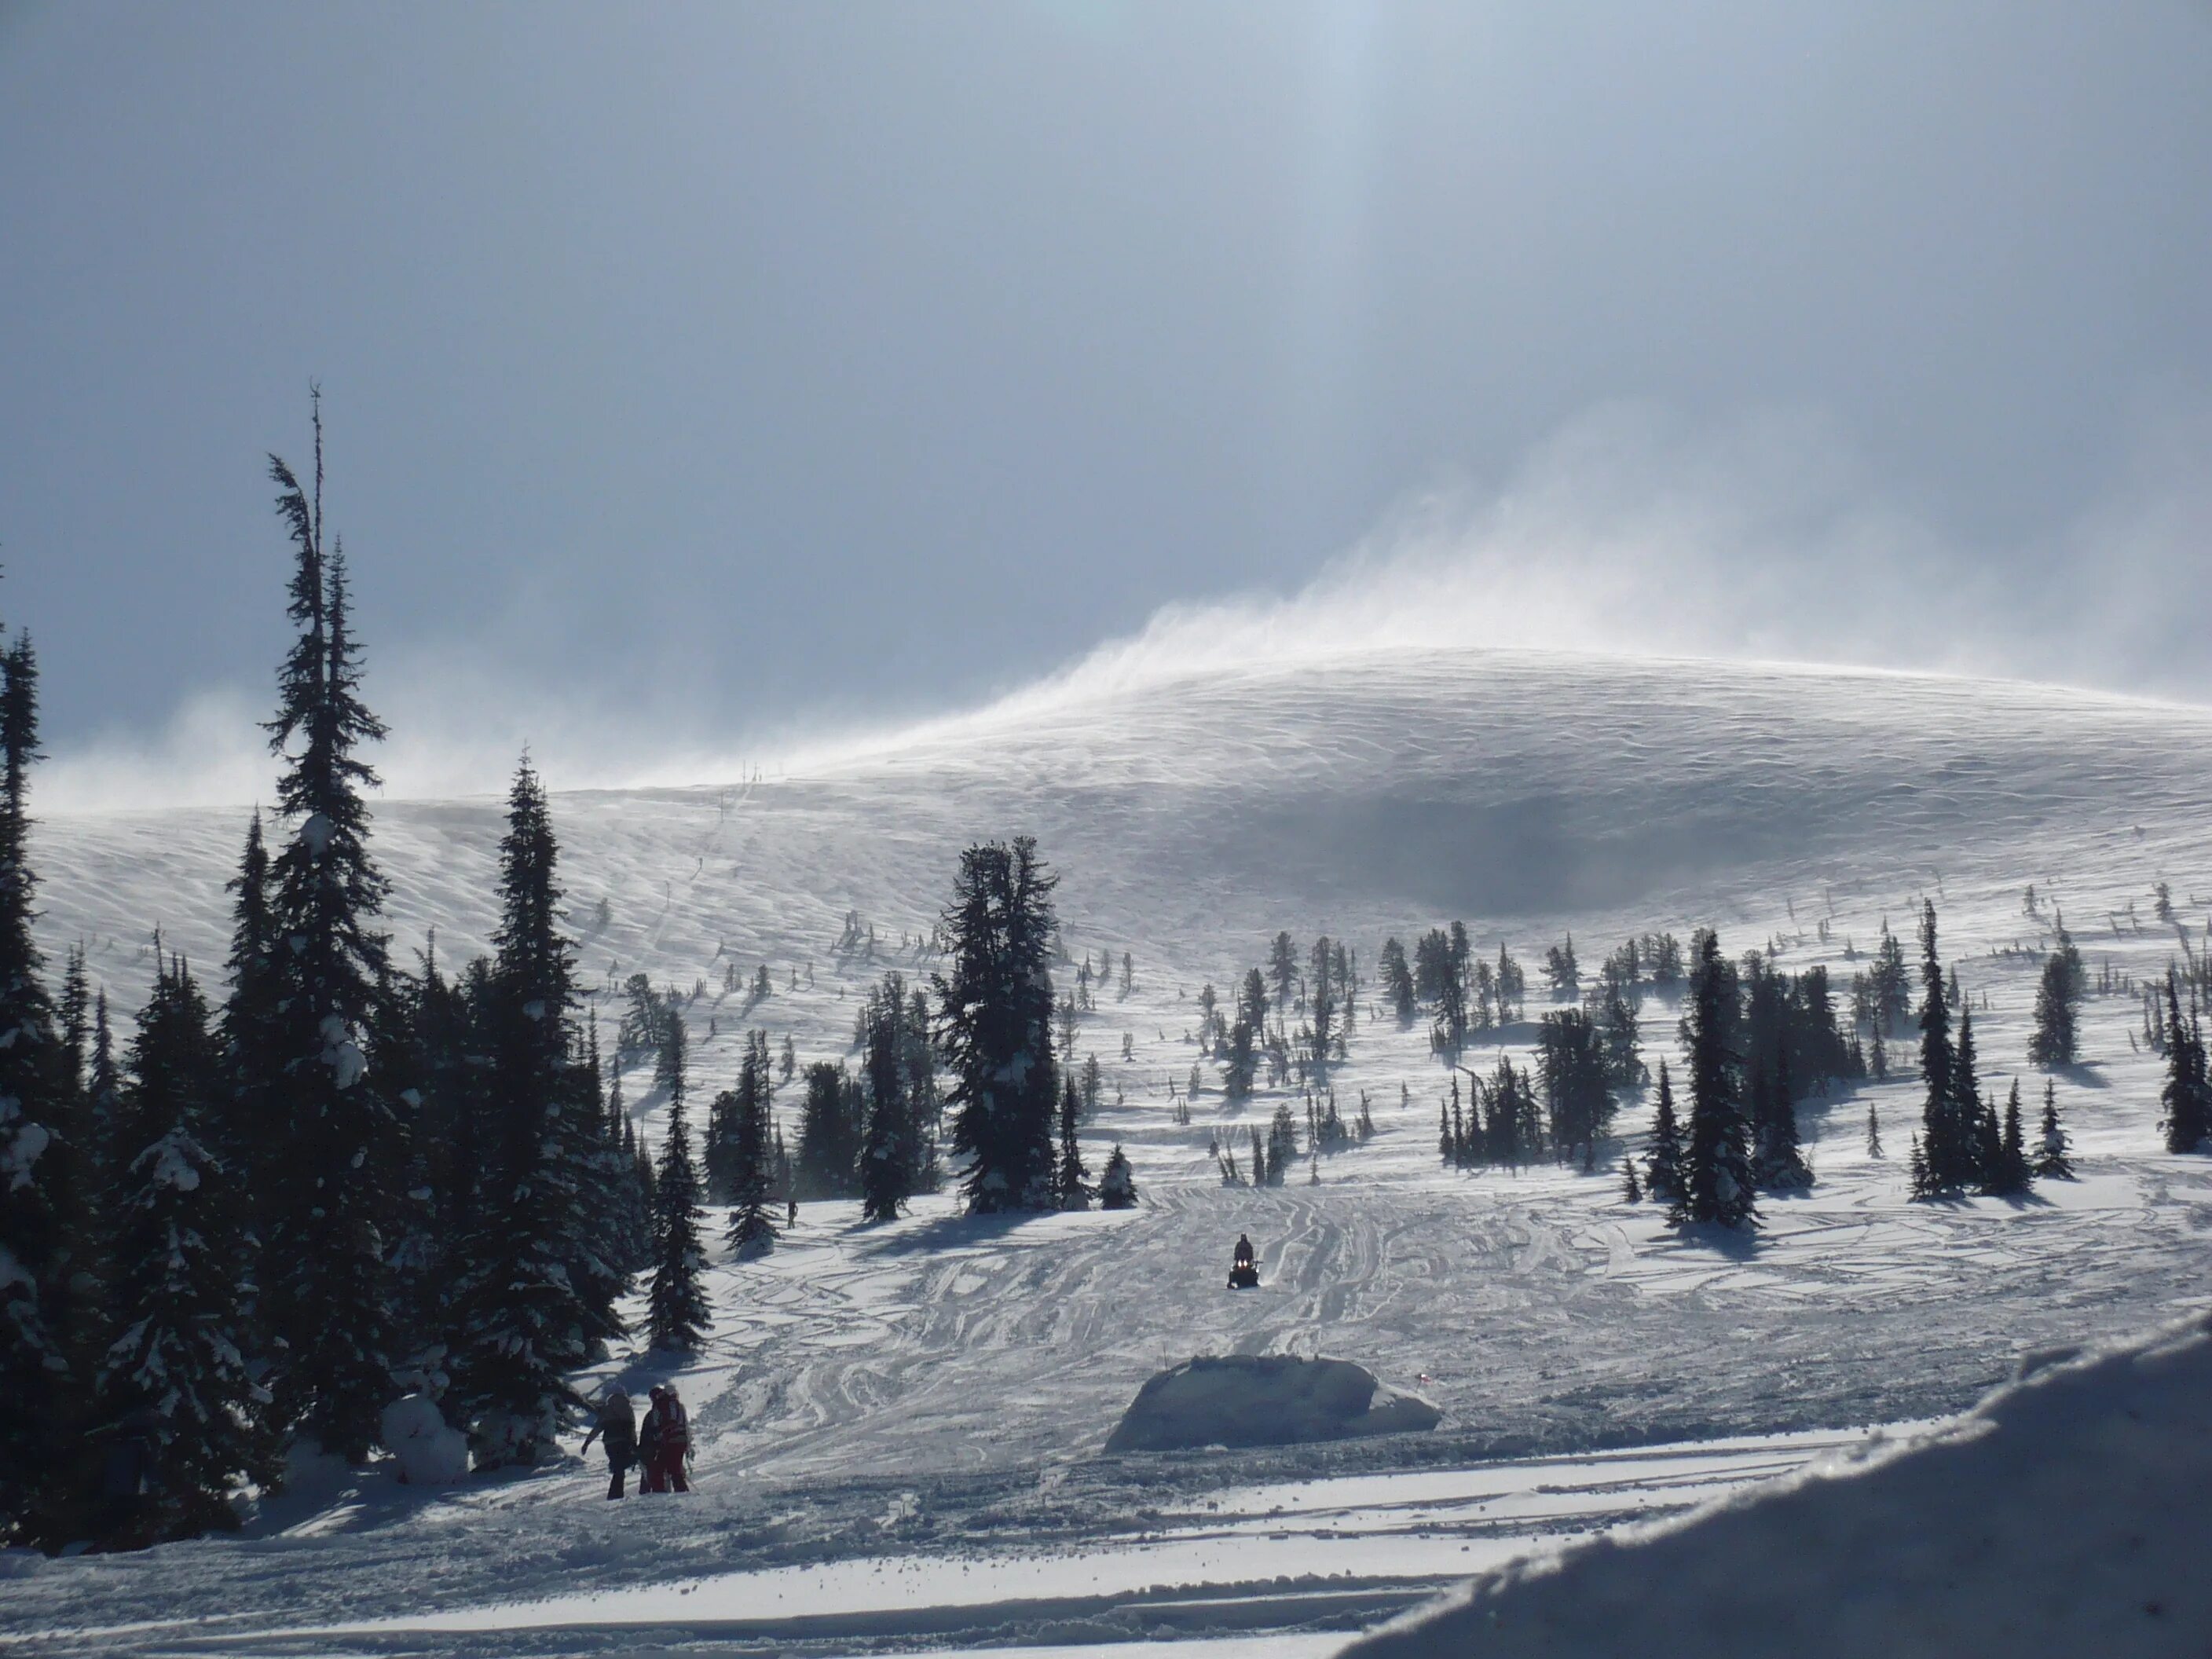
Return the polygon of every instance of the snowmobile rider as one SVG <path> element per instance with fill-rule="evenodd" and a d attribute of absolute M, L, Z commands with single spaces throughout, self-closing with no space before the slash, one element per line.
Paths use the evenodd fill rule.
<path fill-rule="evenodd" d="M 1228 1289 L 1242 1290 L 1258 1288 L 1259 1282 L 1254 1248 L 1248 1236 L 1240 1234 L 1234 1250 L 1231 1268 L 1228 1279 Z"/>
<path fill-rule="evenodd" d="M 585 1440 L 582 1449 L 586 1454 L 593 1438 L 603 1438 L 611 1474 L 608 1498 L 611 1501 L 625 1498 L 627 1471 L 638 1462 L 639 1451 L 636 1421 L 630 1401 L 625 1392 L 617 1389 L 604 1400 L 599 1408 L 594 1426 Z"/>

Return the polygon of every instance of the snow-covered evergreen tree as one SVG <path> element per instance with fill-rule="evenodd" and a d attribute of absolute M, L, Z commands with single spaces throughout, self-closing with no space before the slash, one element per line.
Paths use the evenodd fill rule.
<path fill-rule="evenodd" d="M 137 1494 L 109 1493 L 108 1543 L 136 1546 L 238 1525 L 230 1495 L 240 1483 L 269 1477 L 271 1441 L 258 1427 L 264 1396 L 250 1378 L 244 1334 L 247 1325 L 244 1194 L 238 1182 L 204 1146 L 199 1131 L 227 1091 L 221 1054 L 204 1000 L 180 960 L 163 957 L 134 1040 L 118 1141 L 128 1152 L 111 1196 L 116 1212 L 109 1310 L 116 1334 L 95 1377 L 94 1445 L 130 1439 L 144 1462 Z"/>
<path fill-rule="evenodd" d="M 1970 1153 L 1971 1181 L 1984 1192 L 1996 1191 L 2002 1163 L 2001 1121 L 1992 1101 L 1984 1097 L 1978 1085 L 1978 1053 L 1971 1011 L 1962 1012 L 1954 1059 L 1953 1076 L 1957 1120 L 1966 1127 Z"/>
<path fill-rule="evenodd" d="M 1684 1151 L 1666 1060 L 1661 1060 L 1653 1128 L 1649 1140 L 1644 1183 L 1654 1200 L 1671 1206 L 1680 1201 L 1683 1194 L 1682 1167 Z"/>
<path fill-rule="evenodd" d="M 82 1350 L 80 1316 L 88 1312 L 71 1281 L 87 1242 L 76 1230 L 82 1213 L 82 1166 L 67 1139 L 65 1060 L 33 932 L 34 888 L 29 848 L 28 776 L 38 751 L 35 659 L 27 636 L 20 632 L 0 656 L 0 1542 L 15 1532 L 40 1535 L 35 1512 L 46 1498 L 67 1435 L 77 1426 L 77 1398 L 87 1379 L 72 1372 L 71 1358 Z"/>
<path fill-rule="evenodd" d="M 2046 1078 L 2044 1101 L 2033 1172 L 2039 1177 L 2073 1179 L 2075 1174 L 2069 1157 L 2069 1141 L 2061 1120 L 2052 1082 Z"/>
<path fill-rule="evenodd" d="M 1136 1207 L 1138 1194 L 1131 1164 L 1121 1146 L 1117 1143 L 1112 1149 L 1101 1176 L 1097 1193 L 1100 1207 L 1108 1210 Z"/>
<path fill-rule="evenodd" d="M 1072 1079 L 1064 1088 L 1059 1120 L 1059 1154 L 1055 1188 L 1059 1208 L 1068 1211 L 1089 1210 L 1092 1195 L 1079 1146 L 1080 1100 Z"/>
<path fill-rule="evenodd" d="M 755 1260 L 772 1250 L 779 1235 L 770 1210 L 776 1174 L 774 1165 L 771 1063 L 765 1031 L 756 1030 L 748 1034 L 732 1109 L 732 1209 L 726 1236 L 738 1261 Z M 830 1066 L 830 1084 L 842 1097 L 846 1081 L 841 1066 Z M 826 1069 L 819 1066 L 810 1068 L 810 1094 L 816 1080 L 814 1074 Z"/>
<path fill-rule="evenodd" d="M 256 1242 L 270 1237 L 285 1186 L 279 1175 L 290 1127 L 279 1112 L 277 1086 L 284 1060 L 278 1035 L 281 1029 L 275 924 L 270 909 L 270 876 L 261 812 L 254 809 L 238 871 L 225 890 L 233 896 L 233 930 L 227 968 L 229 987 L 222 1020 L 225 1095 L 219 1107 L 218 1152 L 246 1188 Z"/>
<path fill-rule="evenodd" d="M 1379 974 L 1383 997 L 1402 1028 L 1411 1025 L 1418 1009 L 1415 988 L 1404 947 L 1395 936 L 1385 941 L 1379 960 Z"/>
<path fill-rule="evenodd" d="M 286 1175 L 265 1246 L 263 1303 L 280 1349 L 276 1388 L 280 1419 L 351 1462 L 363 1459 L 379 1435 L 381 1408 L 396 1394 L 390 1372 L 398 1340 L 382 1231 L 390 1217 L 394 1118 L 365 1061 L 365 1030 L 386 945 L 375 926 L 387 886 L 368 854 L 365 793 L 378 779 L 359 751 L 386 732 L 360 698 L 361 654 L 352 635 L 343 549 L 325 544 L 321 422 L 317 404 L 313 494 L 273 455 L 270 469 L 295 551 L 289 613 L 300 631 L 279 672 L 279 710 L 269 725 L 272 750 L 284 763 L 277 794 L 287 836 L 271 866 L 270 936 L 276 940 L 276 1097 Z"/>
<path fill-rule="evenodd" d="M 2074 1064 L 2078 1054 L 2078 1006 L 2086 989 L 2086 973 L 2079 951 L 2062 921 L 2057 925 L 2056 944 L 2043 965 L 2033 1011 L 2033 1022 L 2027 1050 L 2031 1063 L 2048 1068 Z"/>
<path fill-rule="evenodd" d="M 1300 1151 L 1296 1120 L 1287 1102 L 1279 1103 L 1271 1120 L 1264 1152 L 1265 1185 L 1281 1186 Z"/>
<path fill-rule="evenodd" d="M 1608 1084 L 1604 1053 L 1598 1029 L 1577 1009 L 1547 1012 L 1539 1025 L 1538 1073 L 1547 1107 L 1547 1127 L 1555 1156 L 1569 1159 L 1579 1150 L 1585 1165 L 1594 1164 L 1597 1144 L 1608 1130 L 1614 1106 Z"/>
<path fill-rule="evenodd" d="M 1985 1184 L 1987 1191 L 1998 1195 L 2014 1195 L 2028 1191 L 2034 1175 L 2026 1151 L 2021 1118 L 2019 1083 L 2016 1078 L 2012 1083 L 2000 1133 L 1996 1164 L 1991 1178 Z"/>
<path fill-rule="evenodd" d="M 803 1200 L 849 1197 L 857 1190 L 863 1113 L 860 1092 L 842 1063 L 819 1060 L 805 1067 L 804 1091 L 793 1165 L 794 1194 Z"/>
<path fill-rule="evenodd" d="M 654 1265 L 648 1291 L 647 1336 L 650 1346 L 656 1351 L 693 1352 L 713 1324 L 702 1277 L 706 1263 L 699 1228 L 701 1215 L 699 1176 L 692 1157 L 685 1107 L 685 1081 L 679 1070 L 672 1090 L 663 1144 L 654 1174 Z"/>
<path fill-rule="evenodd" d="M 1732 1046 L 1737 1014 L 1736 981 L 1713 933 L 1702 931 L 1693 946 L 1689 988 L 1681 1024 L 1692 1103 L 1682 1164 L 1682 1193 L 1669 1212 L 1676 1221 L 1736 1227 L 1755 1226 L 1757 1217 L 1737 1054 Z"/>
<path fill-rule="evenodd" d="M 1956 1193 L 1974 1182 L 1976 1161 L 1971 1119 L 1961 1113 L 1944 975 L 1937 951 L 1936 917 L 1932 901 L 1924 901 L 1920 930 L 1923 1000 L 1919 1018 L 1924 1099 L 1920 1146 L 1927 1176 L 1919 1190 L 1927 1194 Z"/>
<path fill-rule="evenodd" d="M 907 1200 L 920 1188 L 921 1173 L 914 1095 L 916 1083 L 909 1075 L 906 1023 L 907 1002 L 902 980 L 893 973 L 872 997 L 863 1016 L 862 1068 L 866 1082 L 866 1120 L 860 1159 L 863 1220 L 881 1221 L 894 1219 Z"/>
<path fill-rule="evenodd" d="M 1648 1080 L 1649 1072 L 1641 1058 L 1638 1015 L 1632 987 L 1618 975 L 1608 974 L 1600 989 L 1595 1018 L 1607 1081 L 1615 1089 L 1636 1088 Z"/>
<path fill-rule="evenodd" d="M 2206 1051 L 2194 1009 L 2185 1020 L 2179 1004 L 2177 974 L 2169 967 L 2166 988 L 2167 1079 L 2160 1094 L 2166 1146 L 2170 1152 L 2186 1153 L 2212 1149 L 2212 1082 L 2208 1081 Z"/>
<path fill-rule="evenodd" d="M 1054 1001 L 1048 963 L 1054 924 L 1051 896 L 1057 880 L 1036 859 L 1034 842 L 1025 836 L 1012 842 L 975 845 L 963 854 L 951 903 L 943 916 L 951 957 L 951 973 L 936 976 L 938 1044 L 950 1080 L 945 1097 L 954 1110 L 953 1147 L 969 1163 L 963 1184 L 969 1213 L 1052 1208 L 1056 1162 L 1054 1130 L 1059 1092 L 1050 1035 Z"/>
<path fill-rule="evenodd" d="M 613 1305 L 628 1277 L 605 1249 L 605 1185 L 599 1101 L 580 1064 L 574 1016 L 574 945 L 561 930 L 556 842 L 543 786 L 526 758 L 514 778 L 501 853 L 501 921 L 496 933 L 489 1024 L 493 1172 L 479 1215 L 484 1237 L 471 1251 L 472 1274 L 460 1287 L 453 1362 L 453 1399 L 468 1426 L 479 1468 L 534 1463 L 581 1404 L 565 1376 L 599 1357 L 623 1328 Z"/>

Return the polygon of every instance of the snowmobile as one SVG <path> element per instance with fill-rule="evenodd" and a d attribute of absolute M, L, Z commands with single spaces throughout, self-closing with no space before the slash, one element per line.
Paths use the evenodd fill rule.
<path fill-rule="evenodd" d="M 1260 1283 L 1253 1249 L 1248 1238 L 1240 1236 L 1235 1252 L 1226 1286 L 1231 1290 L 1258 1288 Z"/>

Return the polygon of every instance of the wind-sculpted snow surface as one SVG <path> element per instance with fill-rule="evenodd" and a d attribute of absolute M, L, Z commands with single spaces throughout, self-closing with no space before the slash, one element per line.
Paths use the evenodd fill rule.
<path fill-rule="evenodd" d="M 724 1585 L 718 1633 L 652 1636 L 663 1647 L 754 1644 L 797 1653 L 1034 1636 L 1062 1617 L 1103 1639 L 1223 1628 L 1347 1632 L 1541 1540 L 1649 1516 L 1710 1492 L 1623 1476 L 1612 1498 L 1532 1501 L 1510 1525 L 1480 1489 L 1614 1479 L 1629 1449 L 1753 1436 L 1752 1450 L 1670 1453 L 1662 1464 L 1772 1474 L 1814 1455 L 1802 1437 L 1965 1409 L 2031 1348 L 2143 1331 L 2203 1303 L 2212 1160 L 2166 1156 L 2157 1133 L 2160 1060 L 2137 1046 L 2132 989 L 2203 939 L 2212 864 L 2212 716 L 2028 686 L 1856 673 L 1468 652 L 1309 660 L 1085 698 L 1030 698 L 799 775 L 723 788 L 556 796 L 570 915 L 606 1043 L 631 972 L 681 994 L 696 1091 L 726 1087 L 750 1027 L 807 1061 L 848 1058 L 859 999 L 889 969 L 924 981 L 936 961 L 923 947 L 965 840 L 1032 832 L 1057 870 L 1067 957 L 1133 963 L 1078 1020 L 1076 1050 L 1102 1063 L 1107 1102 L 1085 1133 L 1090 1168 L 1124 1145 L 1144 1198 L 1136 1211 L 968 1219 L 937 1194 L 895 1223 L 863 1227 L 853 1202 L 811 1203 L 771 1256 L 713 1266 L 714 1333 L 695 1358 L 620 1352 L 582 1384 L 677 1378 L 691 1408 L 699 1472 L 693 1499 L 605 1504 L 603 1473 L 580 1467 L 440 1490 L 398 1487 L 388 1465 L 271 1504 L 240 1537 L 86 1560 L 0 1559 L 0 1633 L 73 1652 L 635 1651 L 646 1625 L 681 1615 L 676 1580 Z M 1370 981 L 1381 941 L 1462 918 L 1486 957 L 1506 941 L 1527 964 L 1571 929 L 1588 965 L 1631 933 L 1717 925 L 1726 949 L 1849 978 L 1888 924 L 1907 938 L 1923 896 L 1942 907 L 1943 949 L 1973 1006 L 1985 1088 L 2042 1092 L 2023 1057 L 2037 975 L 2060 906 L 2088 958 L 2083 1065 L 2056 1074 L 2080 1175 L 2021 1199 L 1907 1202 L 1903 1164 L 1920 1103 L 1908 1030 L 1892 1034 L 1896 1076 L 1802 1106 L 1811 1192 L 1765 1199 L 1759 1237 L 1680 1233 L 1620 1194 L 1619 1158 L 1640 1148 L 1652 1102 L 1632 1090 L 1601 1170 L 1443 1170 L 1437 1125 L 1455 1075 L 1364 994 L 1328 1086 L 1348 1121 L 1367 1100 L 1373 1141 L 1295 1166 L 1281 1188 L 1223 1188 L 1212 1144 L 1239 1151 L 1295 1090 L 1226 1102 L 1195 1040 L 1199 987 L 1228 992 L 1279 930 L 1342 939 Z M 242 811 L 49 821 L 38 843 L 49 948 L 81 938 L 118 1007 L 143 996 L 151 928 L 205 965 L 222 958 Z M 1148 1377 L 1198 1355 L 1348 1358 L 1437 1404 L 1435 1431 L 1279 1448 L 1105 1455 L 1106 1435 Z M 448 970 L 488 943 L 501 807 L 486 801 L 381 804 L 374 832 L 403 958 L 433 927 Z M 1280 1492 L 1322 1481 L 1383 1494 L 1322 1507 L 1364 1521 L 1284 1525 L 1268 1513 L 1218 1530 L 1226 1488 Z M 827 1616 L 865 1580 L 882 1591 L 865 1627 L 776 1624 L 762 1597 Z M 336 1626 L 436 1614 L 477 1620 L 437 1638 L 335 1634 Z M 1385 1486 L 1433 1480 L 1461 1495 L 1401 1526 Z M 1674 1054 L 1675 1009 L 1655 994 L 1641 1013 L 1647 1059 Z M 1480 1040 L 1467 1065 L 1529 1059 L 1526 1021 Z M 1143 1587 L 1273 1583 L 1170 1611 Z M 1260 1247 L 1261 1291 L 1222 1289 L 1237 1233 Z M 625 1085 L 648 1139 L 663 1107 L 639 1056 Z M 2188 936 L 2149 913 L 2165 879 Z M 722 990 L 763 965 L 771 994 Z M 1109 1595 L 1048 1571 L 1079 1560 Z M 1879 1111 L 1887 1157 L 1867 1151 L 1868 1111 Z M 959 1601 L 959 1565 L 992 1608 Z M 1205 1086 L 1176 1116 L 1194 1061 Z M 862 943 L 836 948 L 853 910 Z"/>
<path fill-rule="evenodd" d="M 1651 1654 L 1654 1632 L 1670 1632 L 1711 1659 L 1790 1654 L 1796 1659 L 1935 1659 L 1980 1652 L 2018 1659 L 2176 1659 L 2212 1651 L 2212 1513 L 2205 1497 L 2212 1484 L 2212 1321 L 2199 1319 L 2148 1342 L 2061 1362 L 1992 1395 L 1963 1419 L 1923 1441 L 1859 1449 L 1645 1535 L 1609 1539 L 1523 1560 L 1480 1578 L 1444 1603 L 1346 1650 L 1348 1659 L 1438 1659 L 1476 1652 L 1504 1659 L 1592 1659 Z"/>
<path fill-rule="evenodd" d="M 589 970 L 612 962 L 687 986 L 720 952 L 780 963 L 821 957 L 848 908 L 889 932 L 926 930 L 943 901 L 958 846 L 1026 830 L 1066 877 L 1060 900 L 1072 933 L 1185 973 L 1221 971 L 1245 938 L 1286 926 L 1355 937 L 1449 917 L 1524 932 L 1575 921 L 1610 932 L 1673 920 L 1728 921 L 1753 896 L 1877 884 L 1883 893 L 1981 870 L 2101 876 L 2136 836 L 2194 836 L 2208 802 L 2212 714 L 2045 687 L 1849 671 L 1463 651 L 1326 657 L 1070 700 L 1034 696 L 921 728 L 811 772 L 743 786 L 558 795 L 555 810 Z M 153 926 L 200 961 L 220 961 L 227 936 L 222 887 L 244 836 L 244 810 L 70 818 L 44 825 L 40 844 L 49 938 L 92 940 L 96 966 L 122 981 L 149 960 Z M 436 928 L 448 962 L 485 948 L 501 803 L 383 803 L 374 844 L 395 886 L 390 914 L 403 948 Z M 590 904 L 610 899 L 606 926 L 589 923 Z"/>

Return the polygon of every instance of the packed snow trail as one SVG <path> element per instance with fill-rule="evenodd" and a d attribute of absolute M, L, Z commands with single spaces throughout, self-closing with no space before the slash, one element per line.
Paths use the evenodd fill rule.
<path fill-rule="evenodd" d="M 74 1569 L 94 1593 L 44 1626 L 16 1626 L 12 1593 L 0 1643 L 31 1653 L 303 1656 L 748 1652 L 826 1654 L 1216 1635 L 1228 1631 L 1348 1632 L 1406 1607 L 1474 1569 L 1567 1537 L 1674 1512 L 1869 1439 L 1846 1431 L 1501 1463 L 1465 1469 L 1148 1493 L 1146 1509 L 1114 1513 L 1079 1500 L 1061 1506 L 1058 1537 L 985 1536 L 929 1549 L 865 1547 L 804 1560 L 792 1546 L 763 1548 L 753 1492 L 702 1489 L 695 1501 L 502 1509 L 483 1491 L 416 1500 L 386 1488 L 374 1521 L 345 1513 L 228 1547 L 183 1601 L 163 1605 L 134 1557 L 90 1558 Z M 265 1601 L 272 1579 L 294 1590 L 289 1606 Z M 34 1590 L 44 1574 L 24 1571 L 18 1580 Z"/>

